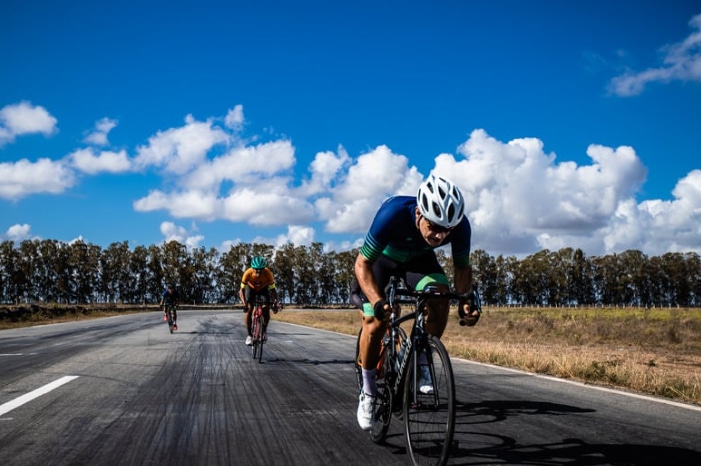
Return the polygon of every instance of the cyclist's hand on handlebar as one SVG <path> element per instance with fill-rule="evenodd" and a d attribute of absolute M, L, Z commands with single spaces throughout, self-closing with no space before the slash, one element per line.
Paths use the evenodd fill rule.
<path fill-rule="evenodd" d="M 460 318 L 459 322 L 461 326 L 475 326 L 481 315 L 481 309 L 477 306 L 474 293 L 470 291 L 467 300 L 460 300 L 458 307 L 458 313 Z"/>
<path fill-rule="evenodd" d="M 374 313 L 376 318 L 381 320 L 383 318 L 385 311 L 389 310 L 390 308 L 389 304 L 385 299 L 381 299 L 376 302 L 373 306 Z"/>
<path fill-rule="evenodd" d="M 275 300 L 277 301 L 274 301 L 272 306 L 272 310 L 274 314 L 277 314 L 282 308 L 279 303 L 279 301 Z"/>

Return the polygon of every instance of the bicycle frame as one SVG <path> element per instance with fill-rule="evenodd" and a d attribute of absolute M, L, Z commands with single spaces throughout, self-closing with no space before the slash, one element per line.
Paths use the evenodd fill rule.
<path fill-rule="evenodd" d="M 165 304 L 165 308 L 167 316 L 167 321 L 169 328 L 170 333 L 173 333 L 174 319 L 174 313 L 176 309 L 175 305 L 171 303 L 167 303 L 169 304 Z"/>
<path fill-rule="evenodd" d="M 406 321 L 413 320 L 411 332 L 408 336 L 402 359 L 398 368 L 394 370 L 394 363 L 399 356 L 395 343 L 388 346 L 389 353 L 384 357 L 389 357 L 390 365 L 390 376 L 395 373 L 390 387 L 395 394 L 399 394 L 403 385 L 410 353 L 415 349 L 415 345 L 419 345 L 427 338 L 428 334 L 425 329 L 425 309 L 427 302 L 433 299 L 464 299 L 466 295 L 450 292 L 441 292 L 435 287 L 430 287 L 422 291 L 418 291 L 399 288 L 400 282 L 396 277 L 392 277 L 388 289 L 388 302 L 392 310 L 388 327 L 391 342 L 395 342 L 399 334 L 398 328 Z M 396 318 L 396 305 L 409 304 L 414 306 L 414 311 Z M 415 374 L 418 363 L 418 358 L 413 358 Z M 411 299 L 399 299 L 400 295 Z"/>
<path fill-rule="evenodd" d="M 253 343 L 252 347 L 253 359 L 258 358 L 259 362 L 262 362 L 263 345 L 264 343 L 263 334 L 264 320 L 263 309 L 264 301 L 260 295 L 256 295 L 251 318 L 252 318 L 252 323 Z"/>

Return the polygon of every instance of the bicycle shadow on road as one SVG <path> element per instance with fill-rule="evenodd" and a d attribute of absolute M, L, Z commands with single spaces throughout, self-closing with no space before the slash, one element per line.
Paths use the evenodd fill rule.
<path fill-rule="evenodd" d="M 476 425 L 503 421 L 516 416 L 531 415 L 544 415 L 551 416 L 590 413 L 596 410 L 555 403 L 523 400 L 515 401 L 490 400 L 477 403 L 457 403 L 454 443 L 450 464 L 564 464 L 580 466 L 613 465 L 643 466 L 665 464 L 697 466 L 701 464 L 701 453 L 683 448 L 650 445 L 628 444 L 615 445 L 609 444 L 589 444 L 577 438 L 567 438 L 555 443 L 541 444 L 521 444 L 513 437 L 471 430 Z"/>
<path fill-rule="evenodd" d="M 519 415 L 560 415 L 590 413 L 596 411 L 591 409 L 585 409 L 573 406 L 547 402 L 538 402 L 523 400 L 509 401 L 493 400 L 491 401 L 484 401 L 477 403 L 465 403 L 458 401 L 456 408 L 456 431 L 457 433 L 461 424 L 477 424 L 491 422 L 496 422 Z"/>
<path fill-rule="evenodd" d="M 698 466 L 701 462 L 701 453 L 681 448 L 662 446 L 631 444 L 614 445 L 610 444 L 589 444 L 579 439 L 564 438 L 561 442 L 542 444 L 518 444 L 513 438 L 491 434 L 483 434 L 475 432 L 470 434 L 474 445 L 459 440 L 451 453 L 449 465 L 507 464 L 523 464 L 591 466 L 619 465 L 632 466 L 657 466 L 661 464 L 680 466 Z M 492 445 L 484 446 L 488 442 Z"/>

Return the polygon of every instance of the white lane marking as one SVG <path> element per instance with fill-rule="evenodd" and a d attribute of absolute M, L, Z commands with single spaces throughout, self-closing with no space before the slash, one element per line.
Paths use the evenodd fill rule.
<path fill-rule="evenodd" d="M 24 404 L 37 398 L 79 377 L 77 376 L 65 376 L 44 386 L 32 391 L 13 400 L 0 405 L 0 416 L 1 416 Z"/>

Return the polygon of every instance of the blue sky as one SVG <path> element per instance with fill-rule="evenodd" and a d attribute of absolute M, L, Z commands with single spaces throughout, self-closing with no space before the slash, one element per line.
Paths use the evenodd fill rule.
<path fill-rule="evenodd" d="M 78 238 L 104 247 L 125 240 L 133 247 L 176 239 L 190 246 L 226 249 L 235 242 L 296 243 L 323 242 L 328 249 L 342 250 L 359 245 L 379 203 L 390 194 L 414 194 L 421 180 L 432 171 L 455 181 L 465 193 L 473 229 L 473 249 L 520 257 L 546 248 L 579 247 L 592 256 L 638 248 L 651 256 L 670 251 L 701 251 L 701 4 L 697 1 L 372 1 L 285 1 L 115 2 L 4 0 L 0 10 L 0 239 L 46 238 L 69 242 Z"/>

